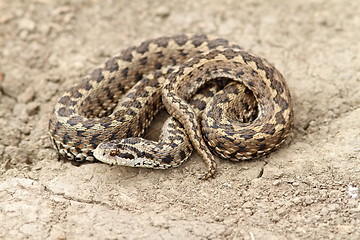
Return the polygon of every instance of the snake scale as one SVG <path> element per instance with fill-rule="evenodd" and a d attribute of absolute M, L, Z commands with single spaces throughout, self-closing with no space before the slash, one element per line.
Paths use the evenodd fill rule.
<path fill-rule="evenodd" d="M 289 90 L 282 75 L 267 60 L 250 53 L 222 38 L 209 37 L 201 34 L 189 35 L 182 34 L 170 37 L 163 37 L 146 41 L 137 46 L 127 48 L 85 77 L 77 84 L 66 91 L 58 101 L 50 118 L 49 131 L 53 145 L 61 155 L 71 160 L 82 161 L 86 160 L 91 161 L 98 160 L 105 163 L 136 167 L 163 169 L 178 166 L 188 158 L 194 147 L 208 167 L 203 179 L 212 177 L 217 169 L 214 155 L 236 161 L 259 157 L 272 151 L 280 145 L 290 133 L 293 120 L 292 104 Z M 165 106 L 171 117 L 164 123 L 158 142 L 141 138 L 156 113 Z"/>

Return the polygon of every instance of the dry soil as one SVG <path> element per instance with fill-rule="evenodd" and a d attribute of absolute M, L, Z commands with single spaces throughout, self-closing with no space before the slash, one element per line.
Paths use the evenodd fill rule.
<path fill-rule="evenodd" d="M 358 1 L 318 0 L 269 1 L 235 0 L 214 1 L 202 0 L 193 1 L 107 0 L 61 0 L 57 1 L 43 0 L 0 0 L 0 239 L 360 239 L 360 205 L 359 200 L 360 174 L 359 160 L 360 138 L 360 5 Z M 110 166 L 98 163 L 75 166 L 67 161 L 60 161 L 50 142 L 47 131 L 49 116 L 57 100 L 65 90 L 107 59 L 124 48 L 150 38 L 188 32 L 205 33 L 225 37 L 270 60 L 285 75 L 294 100 L 295 124 L 292 136 L 279 150 L 259 160 L 235 163 L 220 159 L 217 178 L 202 182 L 196 178 L 206 168 L 195 153 L 185 165 L 173 170 L 152 170 Z M 153 132 L 159 129 L 160 116 L 153 126 Z"/>

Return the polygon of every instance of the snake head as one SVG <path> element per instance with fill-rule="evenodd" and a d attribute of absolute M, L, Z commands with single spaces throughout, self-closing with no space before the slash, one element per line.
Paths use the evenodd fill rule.
<path fill-rule="evenodd" d="M 133 138 L 129 138 L 127 139 L 123 139 L 119 141 L 110 142 L 106 142 L 100 143 L 97 147 L 93 152 L 94 157 L 98 160 L 105 163 L 115 165 L 120 165 L 124 166 L 137 167 L 154 168 L 158 163 L 152 159 L 151 159 L 144 153 L 135 146 L 138 141 Z"/>
<path fill-rule="evenodd" d="M 94 157 L 98 160 L 102 162 L 110 164 L 121 165 L 134 166 L 135 162 L 137 162 L 133 160 L 136 159 L 136 155 L 127 149 L 122 145 L 115 142 L 108 142 L 104 143 L 100 143 L 97 147 L 93 152 Z"/>

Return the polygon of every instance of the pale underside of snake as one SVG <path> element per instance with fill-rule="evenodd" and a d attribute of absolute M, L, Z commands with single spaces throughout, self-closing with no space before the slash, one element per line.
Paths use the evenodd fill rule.
<path fill-rule="evenodd" d="M 276 149 L 289 135 L 293 120 L 293 113 L 290 93 L 283 77 L 268 61 L 246 51 L 222 38 L 212 38 L 205 35 L 178 35 L 170 37 L 163 37 L 146 41 L 138 46 L 128 48 L 109 60 L 102 66 L 96 69 L 79 83 L 65 92 L 56 105 L 49 122 L 49 130 L 53 144 L 61 155 L 71 160 L 82 161 L 86 160 L 91 161 L 98 160 L 105 163 L 136 167 L 163 169 L 177 166 L 186 161 L 194 147 L 209 168 L 203 178 L 208 178 L 214 175 L 216 168 L 214 154 L 222 158 L 238 161 L 259 157 Z M 164 106 L 171 116 L 164 124 L 158 141 L 152 141 L 141 138 L 154 116 Z"/>

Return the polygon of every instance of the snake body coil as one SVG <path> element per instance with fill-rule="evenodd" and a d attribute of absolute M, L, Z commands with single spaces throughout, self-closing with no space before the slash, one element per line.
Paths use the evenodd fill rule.
<path fill-rule="evenodd" d="M 281 74 L 266 60 L 249 53 L 221 38 L 210 38 L 205 35 L 178 35 L 171 37 L 165 37 L 146 41 L 136 47 L 131 47 L 123 51 L 117 56 L 110 59 L 101 67 L 96 69 L 79 83 L 65 92 L 56 105 L 49 123 L 49 130 L 53 144 L 60 154 L 70 159 L 79 161 L 96 159 L 106 163 L 137 167 L 157 168 L 161 169 L 177 166 L 188 158 L 192 150 L 191 145 L 195 148 L 208 166 L 208 170 L 204 178 L 212 177 L 216 168 L 213 153 L 221 157 L 237 161 L 260 156 L 270 152 L 280 145 L 289 133 L 292 125 L 293 117 L 292 105 L 289 90 Z M 150 123 L 154 115 L 164 106 L 173 117 L 167 120 L 162 128 L 159 141 L 155 142 L 140 138 Z"/>

